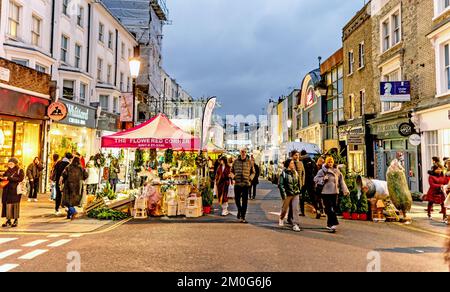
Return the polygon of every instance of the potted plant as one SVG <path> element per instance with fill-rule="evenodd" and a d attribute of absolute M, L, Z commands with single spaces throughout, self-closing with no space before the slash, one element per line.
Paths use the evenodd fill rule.
<path fill-rule="evenodd" d="M 351 219 L 352 203 L 350 196 L 344 196 L 341 201 L 340 206 L 342 213 L 344 219 L 349 220 Z"/>
<path fill-rule="evenodd" d="M 355 190 L 353 190 L 350 194 L 351 204 L 352 202 L 351 214 L 352 212 L 351 216 L 352 220 L 357 220 L 359 219 L 358 208 L 358 192 Z"/>
<path fill-rule="evenodd" d="M 358 206 L 359 220 L 363 221 L 367 221 L 368 217 L 367 215 L 369 211 L 369 203 L 367 197 L 365 193 L 363 193 L 360 198 Z"/>
<path fill-rule="evenodd" d="M 214 200 L 213 196 L 213 192 L 209 187 L 205 187 L 202 192 L 202 196 L 203 208 L 204 214 L 211 214 L 211 207 L 213 204 L 213 200 Z"/>

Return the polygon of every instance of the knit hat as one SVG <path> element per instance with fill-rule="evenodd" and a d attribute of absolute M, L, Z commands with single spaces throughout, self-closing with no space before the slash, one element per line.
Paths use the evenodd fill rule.
<path fill-rule="evenodd" d="M 335 162 L 333 157 L 327 157 L 325 161 L 326 164 L 332 163 L 333 165 Z"/>
<path fill-rule="evenodd" d="M 13 157 L 9 159 L 8 162 L 9 163 L 13 163 L 17 165 L 19 164 L 19 160 L 17 158 Z"/>

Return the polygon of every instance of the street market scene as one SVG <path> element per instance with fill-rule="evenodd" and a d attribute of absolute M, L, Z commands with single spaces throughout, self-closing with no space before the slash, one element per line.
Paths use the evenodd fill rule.
<path fill-rule="evenodd" d="M 0 272 L 403 272 L 450 272 L 450 263 L 450 47 L 450 2 L 441 0 L 374 0 L 348 4 L 338 0 L 296 1 L 248 0 L 225 18 L 228 1 L 188 0 L 55 0 L 49 1 L 13 0 L 0 2 L 0 188 L 1 199 Z M 313 16 L 319 12 L 323 18 L 319 26 Z"/>

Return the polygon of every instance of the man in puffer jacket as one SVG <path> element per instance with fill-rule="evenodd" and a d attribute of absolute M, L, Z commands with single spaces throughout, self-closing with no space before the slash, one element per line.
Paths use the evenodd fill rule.
<path fill-rule="evenodd" d="M 249 189 L 254 178 L 255 174 L 255 170 L 251 163 L 250 159 L 247 155 L 247 149 L 242 149 L 240 152 L 241 154 L 239 158 L 235 161 L 232 167 L 230 177 L 235 181 L 235 185 L 234 189 L 235 193 L 235 199 L 238 210 L 238 219 L 242 223 L 248 223 L 246 220 L 246 216 L 248 203 Z"/>

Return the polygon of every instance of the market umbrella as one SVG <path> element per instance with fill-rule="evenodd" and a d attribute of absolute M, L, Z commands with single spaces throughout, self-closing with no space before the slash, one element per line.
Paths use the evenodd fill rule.
<path fill-rule="evenodd" d="M 167 149 L 191 151 L 197 151 L 200 147 L 200 139 L 190 134 L 185 132 L 173 123 L 163 114 L 159 114 L 147 122 L 134 128 L 112 135 L 102 137 L 102 148 L 128 148 L 135 149 L 139 148 L 148 149 Z"/>

